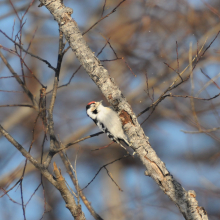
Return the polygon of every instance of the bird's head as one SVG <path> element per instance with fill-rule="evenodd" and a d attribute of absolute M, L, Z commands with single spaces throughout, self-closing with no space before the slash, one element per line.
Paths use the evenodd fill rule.
<path fill-rule="evenodd" d="M 92 101 L 87 104 L 86 109 L 86 110 L 90 109 L 91 112 L 92 110 L 92 112 L 96 110 L 101 104 L 102 106 L 102 100 L 99 102 Z"/>

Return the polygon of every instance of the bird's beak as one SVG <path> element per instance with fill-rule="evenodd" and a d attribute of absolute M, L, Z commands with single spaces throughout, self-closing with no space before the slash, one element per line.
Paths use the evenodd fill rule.
<path fill-rule="evenodd" d="M 97 102 L 97 108 L 101 103 L 102 105 L 103 100 L 99 101 L 101 102 Z"/>

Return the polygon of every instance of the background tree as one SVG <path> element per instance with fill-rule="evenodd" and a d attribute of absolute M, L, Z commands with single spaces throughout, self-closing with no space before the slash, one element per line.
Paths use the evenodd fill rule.
<path fill-rule="evenodd" d="M 219 219 L 219 185 L 219 150 L 218 146 L 219 120 L 218 104 L 219 84 L 218 76 L 219 42 L 217 35 L 219 28 L 219 3 L 215 1 L 200 2 L 174 1 L 82 1 L 78 2 L 64 1 L 64 4 L 74 9 L 73 17 L 78 24 L 86 42 L 102 62 L 119 87 L 137 115 L 144 110 L 148 110 L 138 118 L 153 147 L 168 169 L 186 190 L 195 189 L 200 207 L 205 207 L 210 219 Z M 51 145 L 67 144 L 98 131 L 90 120 L 86 117 L 85 106 L 89 101 L 104 99 L 103 95 L 86 73 L 70 49 L 62 56 L 62 34 L 53 18 L 44 7 L 38 8 L 39 1 L 1 1 L 1 52 L 5 59 L 0 66 L 1 71 L 0 80 L 1 124 L 27 151 L 31 148 L 31 155 L 40 162 L 42 153 L 46 156 Z M 155 183 L 143 175 L 145 169 L 137 157 L 124 157 L 125 151 L 115 144 L 101 150 L 91 151 L 109 144 L 109 140 L 104 134 L 86 140 L 70 148 L 66 152 L 76 171 L 79 183 L 82 188 L 88 184 L 102 166 L 117 159 L 122 158 L 103 169 L 83 192 L 96 212 L 105 219 L 161 219 L 165 216 L 170 219 L 183 218 L 173 203 L 161 191 Z M 1 149 L 1 179 L 0 184 L 2 191 L 1 212 L 4 219 L 24 218 L 40 219 L 42 215 L 44 219 L 70 218 L 70 212 L 64 209 L 63 201 L 59 193 L 48 181 L 41 177 L 38 171 L 28 162 L 24 167 L 25 159 L 3 136 L 0 141 Z M 52 144 L 49 135 L 45 137 L 47 131 L 45 107 L 48 111 L 48 116 L 53 115 L 54 125 L 54 133 L 57 139 Z M 58 165 L 70 187 L 73 187 L 62 162 L 67 157 L 61 152 L 61 159 L 56 154 L 53 159 Z M 59 84 L 53 113 L 52 91 L 54 84 L 54 74 L 59 77 Z M 87 219 L 92 218 L 82 202 L 82 209 Z M 175 89 L 164 93 L 177 78 Z M 20 78 L 8 70 L 7 62 Z M 26 52 L 42 58 L 39 60 Z M 51 174 L 53 168 L 51 162 L 49 168 Z M 5 105 L 27 105 L 14 107 Z M 10 189 L 16 186 L 6 194 L 5 191 Z M 99 20 L 93 28 L 88 29 Z M 35 109 L 29 107 L 34 105 Z M 187 70 L 182 73 L 187 66 Z M 76 190 L 78 185 L 76 180 Z"/>

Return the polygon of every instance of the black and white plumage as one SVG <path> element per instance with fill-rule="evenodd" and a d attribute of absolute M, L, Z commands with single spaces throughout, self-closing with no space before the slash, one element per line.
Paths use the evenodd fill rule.
<path fill-rule="evenodd" d="M 108 107 L 104 107 L 101 102 L 97 102 L 93 101 L 87 104 L 86 109 L 87 114 L 104 133 L 106 133 L 109 138 L 115 142 L 119 144 L 124 148 L 124 147 L 125 146 L 121 145 L 120 140 L 123 140 L 129 147 L 130 145 L 127 138 L 122 128 L 122 124 L 120 119 L 117 113 L 112 109 Z"/>

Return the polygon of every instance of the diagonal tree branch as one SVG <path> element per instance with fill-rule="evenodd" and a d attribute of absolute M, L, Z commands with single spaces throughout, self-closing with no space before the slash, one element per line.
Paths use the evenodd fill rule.
<path fill-rule="evenodd" d="M 56 182 L 54 181 L 52 176 L 51 175 L 43 166 L 44 165 L 39 164 L 36 159 L 34 159 L 20 144 L 5 130 L 0 124 L 0 133 L 7 138 L 7 140 L 13 144 L 22 154 L 25 158 L 31 162 L 43 175 L 45 177 L 55 186 L 56 186 Z"/>
<path fill-rule="evenodd" d="M 85 220 L 85 218 L 84 214 L 81 209 L 81 206 L 76 204 L 75 201 L 74 197 L 64 184 L 65 184 L 65 182 L 64 178 L 60 175 L 58 170 L 54 164 L 54 170 L 56 178 L 54 180 L 54 178 L 45 167 L 45 166 L 40 163 L 36 162 L 38 161 L 32 157 L 16 140 L 0 125 L 0 133 L 20 151 L 24 157 L 34 165 L 49 182 L 53 185 L 60 191 L 61 195 L 66 203 L 66 206 L 70 211 L 73 217 L 78 220 Z"/>
<path fill-rule="evenodd" d="M 207 214 L 203 207 L 199 207 L 194 193 L 190 191 L 187 192 L 173 177 L 166 168 L 165 164 L 158 157 L 150 145 L 148 139 L 145 135 L 143 130 L 139 124 L 135 115 L 132 110 L 130 105 L 129 105 L 116 84 L 115 85 L 114 79 L 110 77 L 108 71 L 103 67 L 98 59 L 87 45 L 75 21 L 70 16 L 73 12 L 72 8 L 65 7 L 60 0 L 39 0 L 50 12 L 58 23 L 60 28 L 73 51 L 83 67 L 91 78 L 101 91 L 111 105 L 118 111 L 123 123 L 124 129 L 132 144 L 132 148 L 135 152 L 146 168 L 145 174 L 153 179 L 163 191 L 177 206 L 185 219 L 201 219 L 203 220 L 208 219 Z"/>

